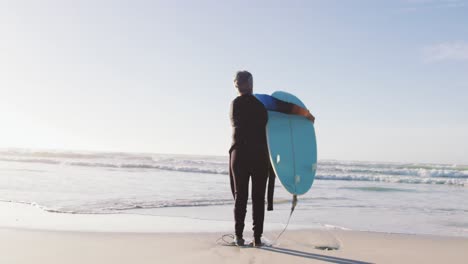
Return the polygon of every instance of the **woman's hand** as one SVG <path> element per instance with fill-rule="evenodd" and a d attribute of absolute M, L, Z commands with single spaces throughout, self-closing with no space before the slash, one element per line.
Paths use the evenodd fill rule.
<path fill-rule="evenodd" d="M 315 118 L 309 111 L 306 117 L 309 121 L 310 120 L 313 124 L 315 122 Z"/>

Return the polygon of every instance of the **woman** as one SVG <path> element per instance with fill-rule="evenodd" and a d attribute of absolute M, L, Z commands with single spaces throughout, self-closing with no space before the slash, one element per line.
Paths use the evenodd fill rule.
<path fill-rule="evenodd" d="M 253 95 L 253 79 L 252 74 L 247 71 L 238 71 L 235 76 L 234 81 L 234 85 L 238 91 L 239 95 L 232 101 L 230 114 L 231 122 L 233 129 L 232 145 L 230 149 L 230 169 L 231 187 L 235 201 L 234 209 L 235 227 L 235 243 L 239 246 L 243 246 L 245 242 L 243 238 L 244 223 L 245 219 L 248 196 L 249 178 L 252 177 L 252 193 L 253 223 L 254 239 L 253 244 L 256 248 L 262 245 L 261 238 L 263 230 L 265 207 L 265 192 L 269 169 L 269 157 L 266 136 L 266 126 L 268 118 L 267 111 L 276 111 L 289 114 L 294 114 L 303 116 L 314 122 L 315 118 L 309 111 L 294 104 L 288 103 L 267 95 Z"/>

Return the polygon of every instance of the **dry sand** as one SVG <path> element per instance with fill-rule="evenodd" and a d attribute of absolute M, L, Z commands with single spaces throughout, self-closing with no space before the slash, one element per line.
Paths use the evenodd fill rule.
<path fill-rule="evenodd" d="M 468 238 L 458 238 L 346 231 L 301 230 L 287 231 L 276 246 L 261 248 L 242 248 L 217 245 L 216 241 L 223 233 L 124 233 L 49 231 L 4 228 L 0 230 L 0 263 L 46 263 L 50 264 L 77 263 L 100 263 L 104 264 L 131 263 L 203 263 L 207 264 L 224 263 L 279 263 L 283 264 L 304 263 L 341 263 L 345 264 L 370 263 L 468 263 Z M 326 251 L 313 248 L 320 245 L 325 246 L 339 246 L 338 250 Z"/>

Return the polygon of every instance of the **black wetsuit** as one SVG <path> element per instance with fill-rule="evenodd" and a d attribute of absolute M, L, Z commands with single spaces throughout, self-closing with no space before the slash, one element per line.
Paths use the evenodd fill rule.
<path fill-rule="evenodd" d="M 235 201 L 234 209 L 235 227 L 235 232 L 237 236 L 242 236 L 246 212 L 248 196 L 249 178 L 252 177 L 252 192 L 253 225 L 254 237 L 258 238 L 262 235 L 263 231 L 265 208 L 265 198 L 266 184 L 271 171 L 270 166 L 265 128 L 267 123 L 268 118 L 267 109 L 288 113 L 293 105 L 273 98 L 266 95 L 259 95 L 267 98 L 268 104 L 262 103 L 253 94 L 247 94 L 236 97 L 232 102 L 230 116 L 233 129 L 233 136 L 232 145 L 230 151 L 230 170 L 231 188 Z M 272 193 L 274 186 L 274 182 L 269 182 L 269 210 L 272 209 Z M 274 175 L 269 178 L 274 180 Z"/>

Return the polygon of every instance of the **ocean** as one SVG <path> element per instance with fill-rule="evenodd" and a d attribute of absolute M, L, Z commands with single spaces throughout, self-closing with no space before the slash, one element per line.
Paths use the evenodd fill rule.
<path fill-rule="evenodd" d="M 52 213 L 75 214 L 130 214 L 163 215 L 230 222 L 233 217 L 231 211 L 233 201 L 229 185 L 227 156 L 180 155 L 136 153 L 117 153 L 70 151 L 42 151 L 18 149 L 2 149 L 0 153 L 0 201 L 6 203 L 18 203 L 31 205 Z M 423 234 L 468 237 L 468 166 L 452 164 L 431 164 L 319 160 L 316 180 L 308 193 L 299 197 L 299 202 L 291 220 L 291 227 L 330 227 L 355 230 L 415 234 Z M 277 180 L 275 190 L 275 211 L 266 213 L 265 223 L 286 223 L 289 214 L 291 197 Z"/>

